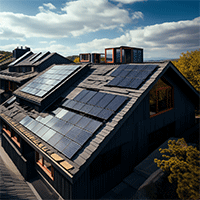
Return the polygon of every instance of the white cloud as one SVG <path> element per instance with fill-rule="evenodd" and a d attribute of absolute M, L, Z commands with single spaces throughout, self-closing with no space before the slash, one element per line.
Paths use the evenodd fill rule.
<path fill-rule="evenodd" d="M 132 15 L 132 19 L 140 19 L 141 18 L 142 20 L 144 16 L 142 12 L 138 11 L 136 13 L 135 11 Z"/>
<path fill-rule="evenodd" d="M 56 41 L 50 41 L 50 44 L 56 43 Z"/>
<path fill-rule="evenodd" d="M 45 41 L 40 41 L 39 43 L 43 44 L 47 44 L 49 42 Z"/>
<path fill-rule="evenodd" d="M 101 39 L 96 39 L 90 42 L 77 44 L 79 52 L 104 52 L 105 48 L 109 47 L 122 46 L 120 45 L 138 47 L 144 48 L 145 57 L 147 58 L 164 56 L 165 57 L 178 57 L 181 52 L 189 50 L 194 50 L 199 48 L 199 35 L 200 17 L 190 20 L 174 22 L 170 22 L 148 26 L 134 30 L 131 30 L 119 37 L 112 39 L 105 38 Z"/>
<path fill-rule="evenodd" d="M 62 38 L 70 36 L 78 36 L 85 33 L 94 32 L 101 30 L 118 28 L 123 27 L 125 23 L 130 23 L 131 19 L 128 11 L 108 2 L 108 0 L 100 0 L 96 1 L 92 0 L 76 0 L 78 1 L 67 2 L 61 10 L 65 13 L 60 14 L 53 12 L 49 10 L 45 10 L 43 6 L 39 7 L 40 12 L 34 16 L 9 12 L 0 12 L 0 22 L 1 20 L 0 28 L 1 30 L 0 37 L 8 38 L 8 39 L 16 37 L 21 38 L 41 37 L 50 38 Z M 11 37 L 5 35 L 6 31 L 10 33 Z"/>
<path fill-rule="evenodd" d="M 57 8 L 52 4 L 50 3 L 45 4 L 46 3 L 42 4 L 52 10 L 55 9 Z"/>
<path fill-rule="evenodd" d="M 137 2 L 141 2 L 146 1 L 148 0 L 113 0 L 111 1 L 119 2 L 125 4 L 129 4 Z"/>

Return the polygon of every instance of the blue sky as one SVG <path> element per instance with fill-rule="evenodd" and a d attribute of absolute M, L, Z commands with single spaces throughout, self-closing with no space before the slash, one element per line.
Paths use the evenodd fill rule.
<path fill-rule="evenodd" d="M 178 58 L 182 52 L 191 51 L 195 50 L 199 48 L 200 22 L 200 0 L 193 1 L 169 0 L 166 1 L 160 0 L 75 0 L 71 1 L 67 0 L 63 1 L 59 0 L 0 0 L 0 50 L 11 51 L 18 46 L 29 46 L 33 52 L 46 51 L 57 52 L 64 56 L 74 55 L 78 55 L 79 53 L 94 52 L 104 53 L 104 49 L 108 47 L 125 46 L 130 46 L 144 48 L 144 59 Z"/>

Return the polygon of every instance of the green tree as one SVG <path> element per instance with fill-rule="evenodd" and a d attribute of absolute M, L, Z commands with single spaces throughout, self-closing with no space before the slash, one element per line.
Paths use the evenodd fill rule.
<path fill-rule="evenodd" d="M 189 52 L 187 50 L 187 53 L 182 53 L 178 61 L 172 61 L 172 62 L 178 69 L 188 80 L 194 87 L 196 90 L 200 91 L 200 55 L 200 49 L 198 50 L 197 50 Z"/>
<path fill-rule="evenodd" d="M 78 57 L 77 56 L 74 60 L 75 64 L 76 63 L 80 62 L 80 58 Z"/>
<path fill-rule="evenodd" d="M 162 153 L 167 153 L 167 155 L 163 155 L 161 156 L 169 159 L 167 160 L 162 160 L 162 161 L 155 158 L 154 161 L 157 165 L 159 167 L 169 175 L 168 178 L 169 182 L 171 183 L 175 181 L 177 187 L 176 191 L 180 199 L 198 199 L 200 198 L 199 189 L 200 167 L 200 153 L 197 149 L 196 147 L 191 146 L 187 146 L 186 142 L 185 141 L 183 137 L 176 142 L 175 140 L 169 140 L 168 143 L 169 148 L 167 149 L 160 149 L 158 150 Z"/>

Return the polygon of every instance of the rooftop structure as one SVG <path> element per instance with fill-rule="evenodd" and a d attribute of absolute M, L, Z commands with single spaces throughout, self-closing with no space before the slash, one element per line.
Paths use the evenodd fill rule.
<path fill-rule="evenodd" d="M 171 62 L 157 62 L 155 63 L 109 64 L 85 64 L 77 65 L 73 64 L 53 65 L 45 70 L 16 90 L 13 97 L 0 106 L 0 117 L 2 121 L 2 142 L 3 146 L 11 157 L 15 158 L 17 166 L 26 179 L 31 178 L 36 172 L 51 185 L 65 199 L 94 199 L 99 198 L 122 181 L 127 176 L 132 172 L 134 167 L 160 145 L 169 138 L 180 136 L 184 130 L 194 125 L 195 121 L 195 108 L 198 104 L 199 94 L 174 66 Z"/>

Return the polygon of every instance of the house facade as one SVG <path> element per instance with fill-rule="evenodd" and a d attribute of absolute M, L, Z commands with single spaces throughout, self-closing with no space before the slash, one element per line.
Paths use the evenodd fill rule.
<path fill-rule="evenodd" d="M 37 174 L 51 185 L 65 199 L 92 199 L 99 198 L 122 181 L 128 175 L 132 172 L 134 167 L 139 163 L 161 144 L 170 137 L 179 137 L 186 130 L 195 124 L 195 107 L 198 106 L 199 94 L 174 66 L 171 62 L 157 62 L 153 63 L 109 64 L 53 65 L 42 72 L 14 92 L 14 96 L 0 106 L 0 116 L 2 120 L 2 145 L 22 174 L 26 179 L 30 179 Z"/>

